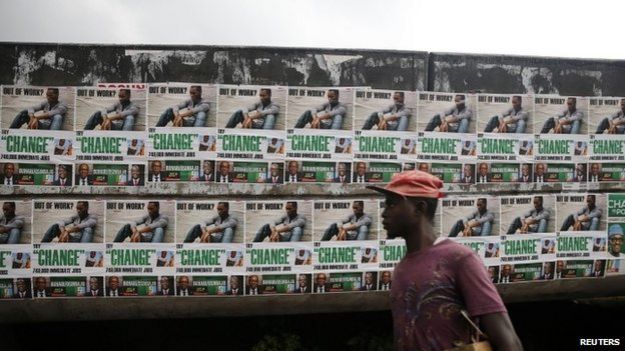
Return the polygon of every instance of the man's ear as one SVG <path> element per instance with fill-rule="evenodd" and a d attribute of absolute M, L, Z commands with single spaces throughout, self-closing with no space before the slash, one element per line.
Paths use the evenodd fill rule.
<path fill-rule="evenodd" d="M 426 202 L 421 200 L 421 201 L 414 202 L 415 212 L 415 213 L 419 214 L 423 214 L 427 213 L 428 207 L 427 203 Z"/>

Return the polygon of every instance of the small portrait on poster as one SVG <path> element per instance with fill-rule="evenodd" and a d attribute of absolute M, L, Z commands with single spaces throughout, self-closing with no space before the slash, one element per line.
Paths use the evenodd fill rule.
<path fill-rule="evenodd" d="M 278 86 L 236 86 L 220 85 L 218 93 L 218 126 L 221 128 L 237 128 L 267 130 L 285 130 L 285 125 L 284 114 L 286 109 L 287 91 L 286 87 Z"/>
<path fill-rule="evenodd" d="M 625 224 L 621 223 L 614 223 L 609 225 L 608 230 L 608 253 L 611 258 L 614 257 L 621 258 L 625 257 L 625 250 L 623 244 L 624 230 Z"/>
<path fill-rule="evenodd" d="M 587 117 L 588 105 L 588 98 L 580 97 L 540 96 L 535 96 L 535 109 L 534 130 L 535 134 L 587 134 L 588 130 L 588 121 Z"/>
<path fill-rule="evenodd" d="M 1 113 L 2 119 L 1 124 L 3 129 L 26 129 L 31 130 L 74 131 L 74 108 L 75 90 L 71 87 L 34 87 L 2 86 L 2 104 Z"/>
<path fill-rule="evenodd" d="M 233 275 L 229 277 L 228 282 L 227 291 L 226 289 L 225 295 L 237 296 L 242 295 L 244 291 L 243 276 L 237 275 Z"/>
<path fill-rule="evenodd" d="M 377 272 L 373 271 L 363 272 L 363 283 L 360 289 L 362 291 L 376 291 L 377 289 Z"/>
<path fill-rule="evenodd" d="M 491 282 L 495 284 L 500 282 L 500 278 L 499 274 L 500 268 L 499 266 L 488 266 L 487 269 L 488 276 Z"/>
<path fill-rule="evenodd" d="M 104 217 L 105 202 L 99 200 L 79 201 L 57 200 L 52 201 L 48 200 L 39 200 L 35 199 L 33 202 L 33 218 L 39 218 L 33 222 L 33 243 L 103 243 L 105 215 Z"/>
<path fill-rule="evenodd" d="M 281 202 L 247 202 L 245 232 L 246 230 L 246 242 L 252 242 L 256 243 L 265 242 L 302 242 L 311 241 L 312 237 L 312 201 L 285 201 Z"/>
<path fill-rule="evenodd" d="M 312 274 L 298 274 L 297 279 L 297 284 L 294 290 L 293 289 L 293 293 L 302 294 L 307 294 L 312 292 Z"/>
<path fill-rule="evenodd" d="M 175 218 L 175 203 L 172 201 L 126 201 L 122 202 L 114 201 L 108 201 L 107 206 L 106 241 L 117 243 L 127 242 L 134 243 L 169 243 L 174 242 Z"/>
<path fill-rule="evenodd" d="M 383 291 L 387 291 L 391 290 L 392 282 L 392 271 L 384 270 L 386 271 L 381 271 L 379 274 L 379 290 Z"/>
<path fill-rule="evenodd" d="M 508 133 L 519 134 L 532 132 L 532 115 L 534 108 L 534 101 L 532 97 L 528 95 L 490 95 L 480 94 L 478 97 L 478 116 L 477 120 L 478 126 L 478 130 L 488 133 Z"/>
<path fill-rule="evenodd" d="M 82 87 L 77 88 L 76 109 L 76 130 L 122 131 L 145 131 L 146 127 L 146 112 L 147 92 L 143 89 L 135 89 L 123 88 L 119 89 L 111 88 L 87 88 Z"/>
<path fill-rule="evenodd" d="M 188 202 L 178 201 L 176 214 L 177 218 L 176 225 L 177 242 L 192 243 L 242 243 L 244 231 L 244 202 L 238 201 L 198 202 Z"/>
<path fill-rule="evenodd" d="M 288 102 L 287 129 L 321 129 L 344 130 L 353 130 L 353 88 L 325 88 L 299 87 L 290 87 L 288 94 Z"/>

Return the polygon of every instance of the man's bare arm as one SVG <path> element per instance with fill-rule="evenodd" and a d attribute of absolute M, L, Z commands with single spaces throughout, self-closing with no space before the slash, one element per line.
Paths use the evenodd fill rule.
<path fill-rule="evenodd" d="M 500 313 L 493 313 L 480 316 L 480 324 L 484 332 L 488 336 L 494 351 L 522 351 L 523 347 L 515 331 L 511 321 L 507 313 L 502 312 Z"/>

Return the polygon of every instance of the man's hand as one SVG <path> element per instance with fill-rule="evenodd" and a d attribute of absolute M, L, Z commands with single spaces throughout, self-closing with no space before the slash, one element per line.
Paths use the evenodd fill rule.
<path fill-rule="evenodd" d="M 141 233 L 135 228 L 133 229 L 132 230 L 132 234 L 130 240 L 130 242 L 141 242 Z"/>
<path fill-rule="evenodd" d="M 29 114 L 29 120 L 27 128 L 30 129 L 38 129 L 38 119 L 33 115 L 35 114 Z"/>
<path fill-rule="evenodd" d="M 273 228 L 271 233 L 270 236 L 270 242 L 279 242 L 279 234 L 275 228 Z"/>
<path fill-rule="evenodd" d="M 318 129 L 320 128 L 320 118 L 315 115 L 311 123 L 311 128 Z"/>
<path fill-rule="evenodd" d="M 507 131 L 507 125 L 505 121 L 506 120 L 500 120 L 500 123 L 498 129 L 500 133 L 506 133 Z"/>
<path fill-rule="evenodd" d="M 69 242 L 69 238 L 70 238 L 68 230 L 65 229 L 60 233 L 59 238 L 59 242 L 64 243 Z"/>
<path fill-rule="evenodd" d="M 101 125 L 101 130 L 111 130 L 111 120 L 108 118 L 104 118 L 104 119 Z"/>
<path fill-rule="evenodd" d="M 520 229 L 520 233 L 522 234 L 525 234 L 529 232 L 529 224 L 526 222 L 525 221 Z"/>
<path fill-rule="evenodd" d="M 610 125 L 608 129 L 608 134 L 616 134 L 617 130 L 616 129 L 616 124 L 612 121 L 610 121 Z"/>
<path fill-rule="evenodd" d="M 439 127 L 439 132 L 447 132 L 449 127 L 447 122 L 446 121 L 442 121 L 441 125 Z"/>
<path fill-rule="evenodd" d="M 249 117 L 246 117 L 242 124 L 242 128 L 244 128 L 248 129 L 252 128 L 252 125 L 253 119 L 248 116 Z"/>
<path fill-rule="evenodd" d="M 378 124 L 378 130 L 386 130 L 387 128 L 387 122 L 383 117 Z"/>
<path fill-rule="evenodd" d="M 174 127 L 182 127 L 183 125 L 183 117 L 181 113 L 176 113 L 174 117 L 173 124 Z"/>
<path fill-rule="evenodd" d="M 338 233 L 337 238 L 338 241 L 342 241 L 346 240 L 347 235 L 347 231 L 343 228 L 340 228 Z"/>

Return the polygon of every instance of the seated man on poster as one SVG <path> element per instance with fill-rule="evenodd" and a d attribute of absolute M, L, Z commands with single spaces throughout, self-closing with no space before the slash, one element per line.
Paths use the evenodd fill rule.
<path fill-rule="evenodd" d="M 287 202 L 285 208 L 286 214 L 274 221 L 273 225 L 265 224 L 259 229 L 254 238 L 253 242 L 261 242 L 268 237 L 270 242 L 299 242 L 303 233 L 306 222 L 306 218 L 302 215 L 297 213 L 298 206 L 297 202 L 291 201 L 293 202 Z"/>
<path fill-rule="evenodd" d="M 599 229 L 600 219 L 602 215 L 602 210 L 596 206 L 596 196 L 592 194 L 586 196 L 586 206 L 574 213 L 567 216 L 562 225 L 560 231 L 567 231 L 570 229 L 574 231 L 595 231 Z"/>
<path fill-rule="evenodd" d="M 596 131 L 596 134 L 603 134 L 607 129 L 607 134 L 625 134 L 625 99 L 620 99 L 620 105 L 621 109 L 618 111 L 603 119 L 599 124 Z"/>
<path fill-rule="evenodd" d="M 7 201 L 3 203 L 2 208 L 3 213 L 0 219 L 0 244 L 20 244 L 21 234 L 24 226 L 25 218 L 15 213 L 16 205 L 14 201 Z"/>
<path fill-rule="evenodd" d="M 227 123 L 226 128 L 235 128 L 240 123 L 242 128 L 246 128 L 270 130 L 274 129 L 277 116 L 279 112 L 279 106 L 271 101 L 272 92 L 271 89 L 265 88 L 260 89 L 259 96 L 260 100 L 245 109 L 240 109 L 234 112 Z"/>
<path fill-rule="evenodd" d="M 160 213 L 160 203 L 156 201 L 149 202 L 147 208 L 149 213 L 132 222 L 124 225 L 117 233 L 114 239 L 114 242 L 123 242 L 126 238 L 130 238 L 130 242 L 143 242 L 160 243 L 164 241 L 165 231 L 168 225 L 168 218 Z"/>
<path fill-rule="evenodd" d="M 339 102 L 339 89 L 329 89 L 326 95 L 328 102 L 321 105 L 312 110 L 305 111 L 298 119 L 295 128 L 304 128 L 309 123 L 311 129 L 329 129 L 338 130 L 342 129 L 343 119 L 346 118 L 347 109 L 345 105 Z"/>
<path fill-rule="evenodd" d="M 545 209 L 543 206 L 543 196 L 535 196 L 533 199 L 533 209 L 526 212 L 521 216 L 515 218 L 508 228 L 507 234 L 513 234 L 518 233 L 522 234 L 533 233 L 545 233 L 547 229 L 547 225 L 550 214 L 549 210 Z"/>
<path fill-rule="evenodd" d="M 61 130 L 63 122 L 69 108 L 64 103 L 59 101 L 59 88 L 48 88 L 46 92 L 46 101 L 21 111 L 13 120 L 9 128 L 12 129 L 19 129 L 26 123 L 28 129 L 57 130 Z"/>
<path fill-rule="evenodd" d="M 374 112 L 368 117 L 363 126 L 362 130 L 371 130 L 375 125 L 378 130 L 403 131 L 407 131 L 410 116 L 410 112 L 406 108 L 404 104 L 404 92 L 395 92 L 393 95 L 393 104 L 379 111 Z"/>
<path fill-rule="evenodd" d="M 469 130 L 469 124 L 472 117 L 472 110 L 467 107 L 465 100 L 466 99 L 465 95 L 459 94 L 454 97 L 455 105 L 441 113 L 434 115 L 427 124 L 425 131 L 429 132 L 433 131 L 438 127 L 438 132 L 467 133 Z"/>
<path fill-rule="evenodd" d="M 561 113 L 553 117 L 548 118 L 545 122 L 540 133 L 545 134 L 552 132 L 555 134 L 579 134 L 584 113 L 576 108 L 576 98 L 571 97 L 567 99 L 567 109 Z"/>
<path fill-rule="evenodd" d="M 89 203 L 86 201 L 78 201 L 76 205 L 76 214 L 64 220 L 59 221 L 48 228 L 43 237 L 41 242 L 44 243 L 52 242 L 55 237 L 58 237 L 58 243 L 64 243 L 68 242 L 75 243 L 90 243 L 92 242 L 97 222 L 97 217 L 94 215 L 89 213 Z"/>
<path fill-rule="evenodd" d="M 491 117 L 485 128 L 484 132 L 488 133 L 493 132 L 496 127 L 498 133 L 524 133 L 527 121 L 529 116 L 529 112 L 522 108 L 522 97 L 517 95 L 512 97 L 512 107 L 499 115 Z"/>
<path fill-rule="evenodd" d="M 348 240 L 366 240 L 369 232 L 372 221 L 371 217 L 367 214 L 364 213 L 364 201 L 354 201 L 352 205 L 353 213 L 338 222 L 331 224 L 325 231 L 321 240 L 324 241 L 328 241 L 335 237 L 337 241 Z"/>
<path fill-rule="evenodd" d="M 210 105 L 208 101 L 202 98 L 202 87 L 198 85 L 192 85 L 189 90 L 189 98 L 173 106 L 168 108 L 161 114 L 155 127 L 165 127 L 171 121 L 173 127 L 204 127 L 205 125 Z"/>
<path fill-rule="evenodd" d="M 491 231 L 495 218 L 493 213 L 487 209 L 487 198 L 478 198 L 476 204 L 477 209 L 462 220 L 458 220 L 451 229 L 448 236 L 451 237 L 457 237 L 461 232 L 463 237 L 476 236 L 487 236 L 491 235 Z"/>
<path fill-rule="evenodd" d="M 118 102 L 100 111 L 97 111 L 91 115 L 85 125 L 84 130 L 92 130 L 99 125 L 101 130 L 115 130 L 132 131 L 134 127 L 135 122 L 138 118 L 139 112 L 139 107 L 130 100 L 131 96 L 131 89 L 120 89 L 118 95 Z"/>
<path fill-rule="evenodd" d="M 186 243 L 192 243 L 199 237 L 201 243 L 232 243 L 235 231 L 238 224 L 238 220 L 229 214 L 229 202 L 219 202 L 216 207 L 218 215 L 193 226 L 188 232 L 184 241 Z"/>

